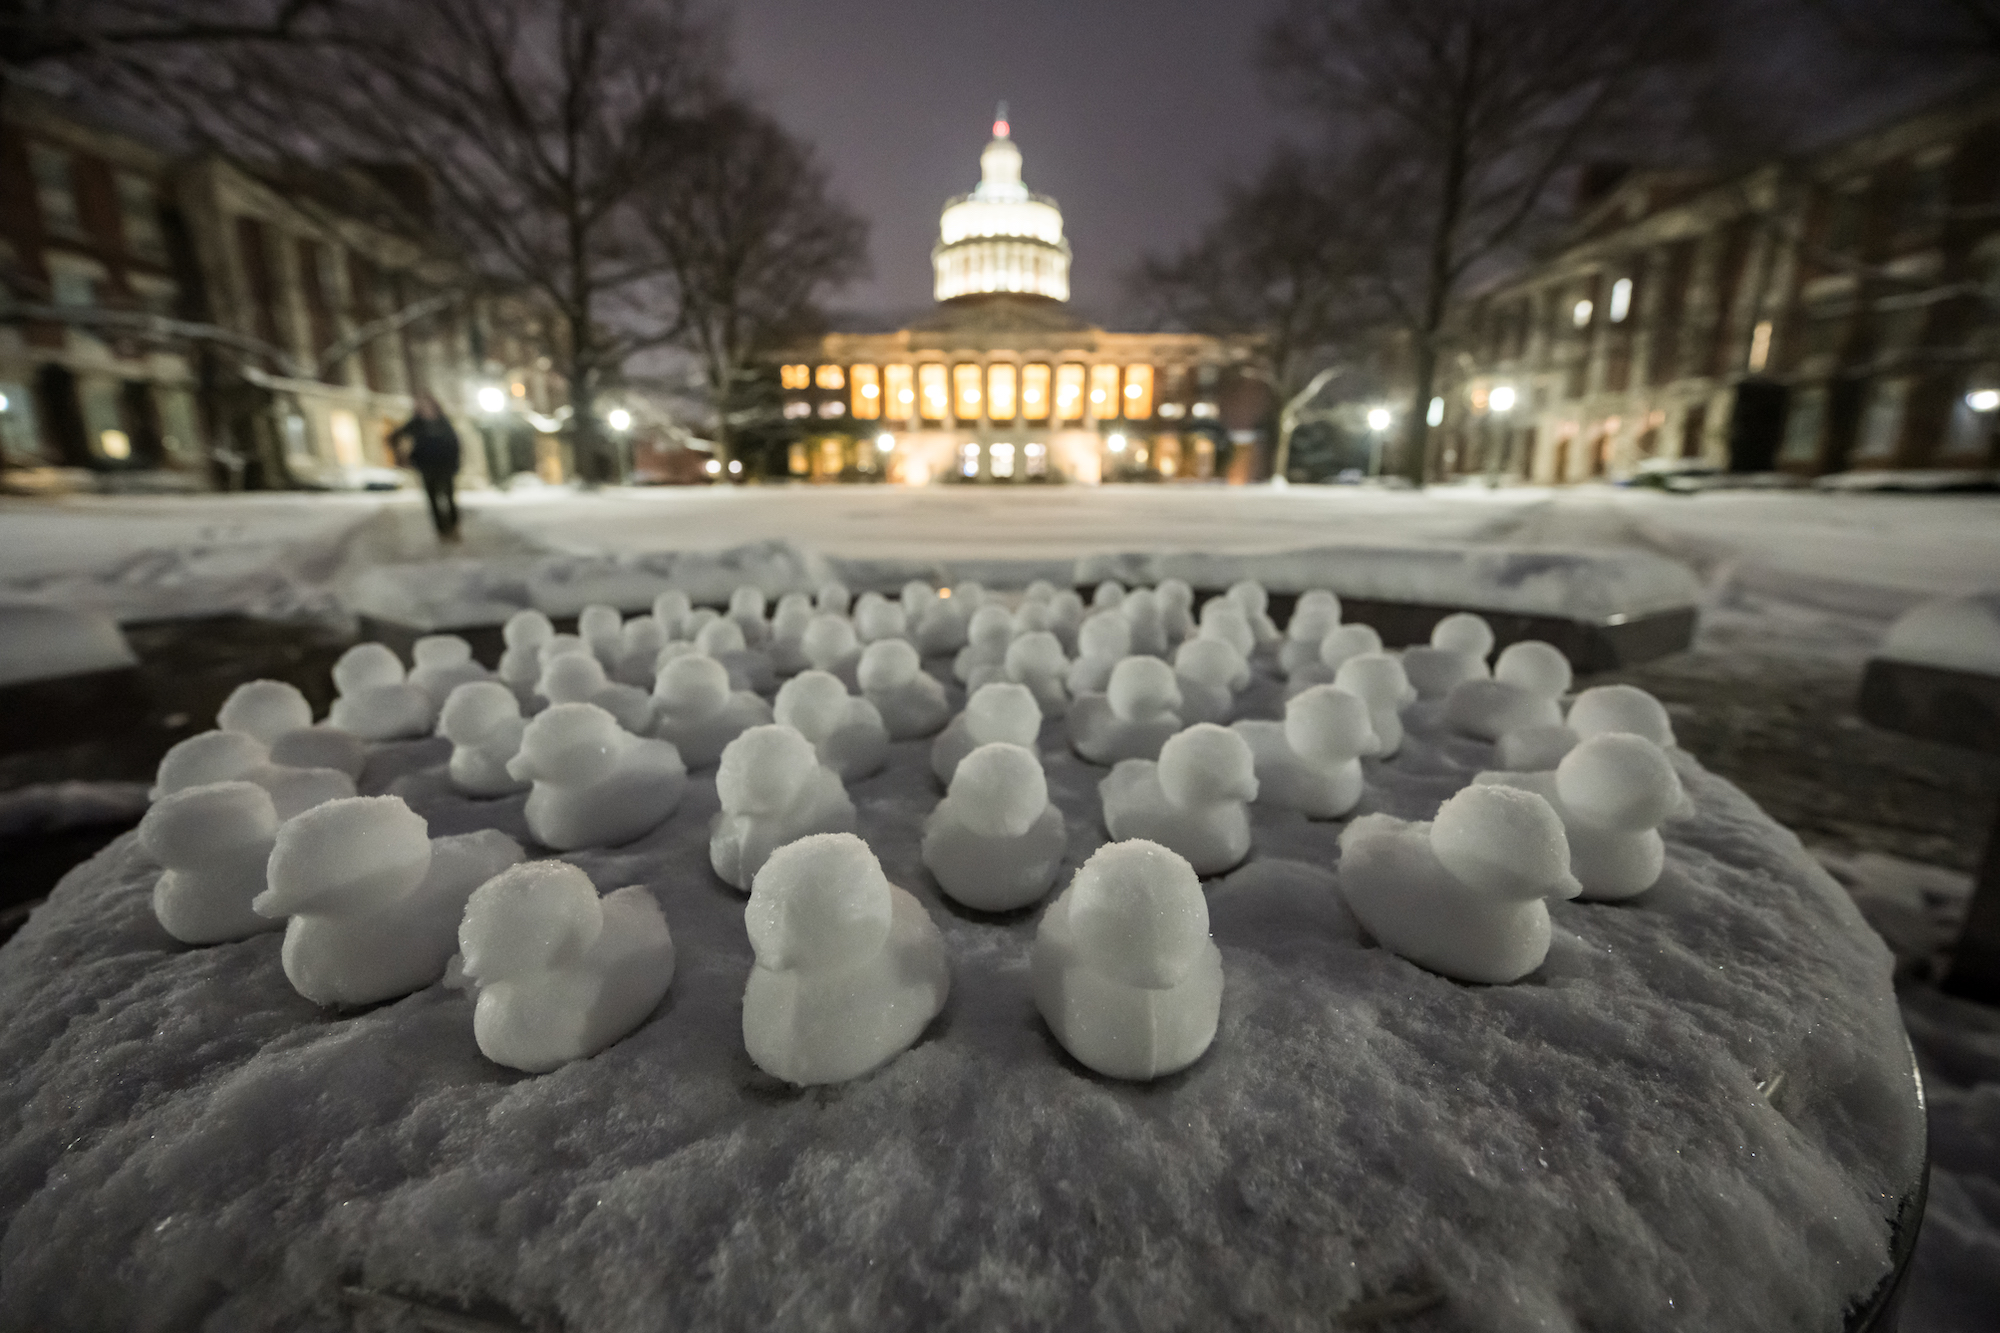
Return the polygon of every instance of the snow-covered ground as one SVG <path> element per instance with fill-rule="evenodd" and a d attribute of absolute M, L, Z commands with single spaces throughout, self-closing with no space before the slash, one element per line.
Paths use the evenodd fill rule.
<path fill-rule="evenodd" d="M 1208 487 L 929 489 L 774 487 L 469 495 L 464 546 L 442 551 L 430 536 L 418 496 L 99 497 L 0 505 L 0 597 L 104 608 L 125 622 L 239 609 L 261 614 L 337 617 L 372 571 L 480 570 L 547 556 L 626 557 L 781 543 L 836 560 L 1073 562 L 1085 557 L 1176 552 L 1255 557 L 1320 546 L 1435 544 L 1638 551 L 1666 557 L 1699 584 L 1702 624 L 1696 650 L 1722 691 L 1779 658 L 1855 673 L 1897 617 L 1927 598 L 2000 590 L 2000 498 L 1990 496 L 1724 492 L 1685 496 L 1604 488 L 1441 488 L 1419 494 L 1356 488 L 1231 489 Z M 1949 934 L 1963 898 L 1963 874 L 1866 855 L 1822 853 L 1908 965 L 1903 1008 L 1930 1085 L 1935 1167 L 1932 1204 L 1904 1329 L 1932 1333 L 1993 1328 L 2000 1320 L 2000 1015 L 1943 998 L 1924 983 L 1921 959 Z"/>

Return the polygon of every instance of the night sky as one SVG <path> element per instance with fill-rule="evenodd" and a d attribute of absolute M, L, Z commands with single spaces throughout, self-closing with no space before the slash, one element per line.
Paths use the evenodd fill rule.
<path fill-rule="evenodd" d="M 1279 104 L 1254 63 L 1256 41 L 1283 0 L 838 0 L 729 0 L 727 7 L 737 76 L 790 130 L 816 145 L 841 197 L 869 221 L 872 274 L 828 301 L 837 322 L 860 327 L 917 314 L 932 305 L 929 254 L 944 201 L 973 187 L 996 100 L 1006 98 L 1030 188 L 1059 200 L 1074 253 L 1073 304 L 1089 318 L 1114 324 L 1130 315 L 1120 280 L 1143 253 L 1168 251 L 1193 237 L 1217 211 L 1220 182 L 1252 173 L 1281 135 L 1307 139 L 1316 127 Z M 1941 93 L 1956 80 L 1937 59 L 1841 40 L 1814 10 L 1796 0 L 1719 0 L 1727 11 L 1711 61 L 1685 88 L 1687 111 L 1707 120 L 1702 139 L 1722 155 L 1750 158 L 1859 131 Z"/>
<path fill-rule="evenodd" d="M 835 310 L 897 315 L 930 307 L 930 252 L 944 200 L 973 188 L 996 101 L 1005 97 L 1030 188 L 1059 200 L 1074 253 L 1073 304 L 1096 319 L 1116 319 L 1121 303 L 1120 277 L 1144 251 L 1168 249 L 1190 238 L 1216 210 L 1218 181 L 1258 162 L 1289 119 L 1265 93 L 1251 58 L 1257 34 L 1278 0 L 1150 0 L 1143 4 L 1080 3 L 1076 0 L 1013 0 L 975 4 L 954 0 L 736 0 L 731 6 L 736 65 L 744 81 L 788 127 L 816 144 L 842 198 L 869 220 L 873 275 L 834 297 Z"/>

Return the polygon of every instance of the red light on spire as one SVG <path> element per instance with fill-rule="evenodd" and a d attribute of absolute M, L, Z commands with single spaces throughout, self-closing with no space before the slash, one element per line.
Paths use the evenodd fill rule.
<path fill-rule="evenodd" d="M 1010 128 L 1007 116 L 1007 106 L 1004 100 L 998 103 L 993 129 L 994 138 L 1008 138 L 1010 134 Z"/>

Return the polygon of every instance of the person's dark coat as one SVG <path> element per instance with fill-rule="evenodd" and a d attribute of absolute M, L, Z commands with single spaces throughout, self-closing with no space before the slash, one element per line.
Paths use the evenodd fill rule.
<path fill-rule="evenodd" d="M 414 416 L 391 436 L 392 441 L 409 440 L 407 456 L 409 465 L 421 472 L 454 474 L 458 471 L 461 459 L 461 450 L 459 438 L 449 419 L 441 415 L 434 417 Z"/>

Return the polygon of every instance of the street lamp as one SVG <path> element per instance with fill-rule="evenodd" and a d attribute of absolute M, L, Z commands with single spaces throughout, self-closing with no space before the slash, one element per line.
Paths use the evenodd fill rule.
<path fill-rule="evenodd" d="M 1968 393 L 1965 400 L 1969 408 L 1975 412 L 1984 413 L 2000 410 L 2000 389 L 1979 389 Z M 4 403 L 0 403 L 0 410 L 4 410 Z"/>
<path fill-rule="evenodd" d="M 878 436 L 875 442 L 878 451 L 885 454 L 893 451 L 895 445 L 894 436 L 886 432 Z"/>
<path fill-rule="evenodd" d="M 740 475 L 743 468 L 741 459 L 732 459 L 728 464 L 728 472 L 733 476 Z"/>
<path fill-rule="evenodd" d="M 1489 405 L 1492 411 L 1504 414 L 1512 409 L 1516 401 L 1516 391 L 1510 385 L 1498 385 L 1491 390 L 1488 399 Z"/>
<path fill-rule="evenodd" d="M 504 410 L 507 400 L 505 392 L 498 385 L 489 384 L 478 387 L 475 395 L 476 405 L 482 413 L 489 415 L 497 415 Z"/>
<path fill-rule="evenodd" d="M 721 461 L 710 457 L 704 464 L 705 471 L 712 476 L 719 474 L 722 469 Z"/>
<path fill-rule="evenodd" d="M 621 432 L 628 430 L 632 423 L 631 414 L 625 408 L 612 408 L 607 414 L 607 421 L 613 430 Z"/>
<path fill-rule="evenodd" d="M 1392 422 L 1392 414 L 1388 408 L 1379 406 L 1369 410 L 1367 417 L 1367 423 L 1370 430 L 1379 433 L 1387 430 Z"/>

